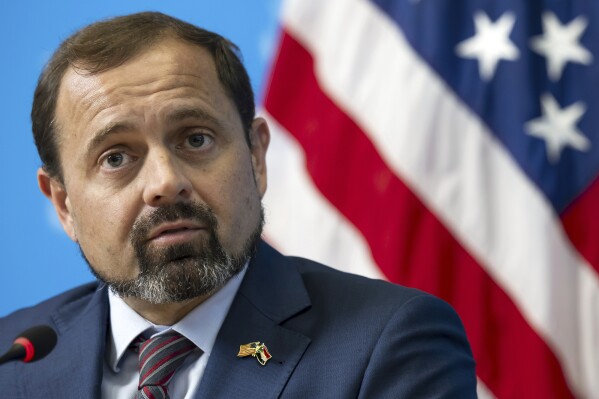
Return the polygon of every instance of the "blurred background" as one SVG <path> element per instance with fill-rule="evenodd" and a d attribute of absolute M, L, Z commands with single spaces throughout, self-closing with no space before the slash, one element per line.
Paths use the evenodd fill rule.
<path fill-rule="evenodd" d="M 225 35 L 240 46 L 254 86 L 261 114 L 269 120 L 272 136 L 268 157 L 268 189 L 264 200 L 267 220 L 265 238 L 282 252 L 311 258 L 340 269 L 422 289 L 450 302 L 462 319 L 476 359 L 480 398 L 597 398 L 599 390 L 599 94 L 599 3 L 594 0 L 328 0 L 192 1 L 170 2 L 17 2 L 3 4 L 0 32 L 5 44 L 1 67 L 0 170 L 4 190 L 0 198 L 0 276 L 0 316 L 32 304 L 92 278 L 75 245 L 63 233 L 52 208 L 38 191 L 35 173 L 40 164 L 31 138 L 29 116 L 32 95 L 40 70 L 58 44 L 79 27 L 102 18 L 143 10 L 158 10 Z"/>

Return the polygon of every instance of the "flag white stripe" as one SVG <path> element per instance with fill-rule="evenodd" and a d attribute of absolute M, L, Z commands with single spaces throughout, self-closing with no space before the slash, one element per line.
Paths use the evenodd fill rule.
<path fill-rule="evenodd" d="M 427 205 L 515 302 L 527 320 L 552 347 L 564 366 L 567 377 L 577 392 L 588 395 L 599 390 L 599 359 L 596 339 L 599 335 L 599 282 L 595 273 L 572 247 L 549 203 L 523 173 L 478 117 L 467 108 L 413 50 L 394 23 L 372 4 L 364 0 L 293 0 L 286 3 L 283 19 L 284 26 L 315 56 L 317 78 L 326 93 L 360 125 L 395 172 Z"/>
<path fill-rule="evenodd" d="M 477 395 L 478 399 L 495 399 L 495 397 L 489 390 L 483 382 L 479 379 L 477 379 Z"/>
<path fill-rule="evenodd" d="M 346 220 L 320 193 L 305 170 L 305 155 L 299 144 L 271 117 L 265 111 L 261 112 L 268 120 L 271 131 L 271 141 L 267 155 L 268 175 L 268 189 L 264 198 L 265 213 L 266 219 L 265 234 L 269 242 L 287 255 L 300 255 L 345 271 L 373 278 L 384 279 L 383 275 L 372 259 L 369 248 L 364 239 L 351 223 Z M 309 234 L 289 234 L 299 229 Z"/>

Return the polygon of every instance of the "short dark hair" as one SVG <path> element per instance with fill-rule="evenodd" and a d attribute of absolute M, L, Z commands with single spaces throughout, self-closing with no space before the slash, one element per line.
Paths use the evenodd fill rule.
<path fill-rule="evenodd" d="M 218 77 L 226 92 L 235 103 L 249 143 L 248 131 L 255 116 L 254 97 L 249 77 L 242 63 L 238 47 L 226 38 L 173 17 L 157 12 L 143 12 L 110 19 L 94 23 L 79 30 L 62 42 L 49 61 L 40 75 L 34 95 L 31 115 L 34 140 L 45 171 L 51 176 L 63 180 L 59 154 L 55 118 L 56 104 L 61 81 L 69 65 L 92 74 L 99 73 L 119 66 L 150 46 L 165 38 L 173 37 L 205 49 L 211 54 L 216 66 Z"/>

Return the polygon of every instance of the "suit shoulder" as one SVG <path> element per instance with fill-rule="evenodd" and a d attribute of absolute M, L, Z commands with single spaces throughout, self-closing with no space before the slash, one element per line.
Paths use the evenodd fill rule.
<path fill-rule="evenodd" d="M 310 299 L 311 306 L 295 317 L 286 321 L 285 326 L 311 338 L 310 346 L 304 355 L 304 362 L 313 366 L 299 368 L 297 380 L 314 381 L 321 379 L 322 369 L 318 366 L 329 359 L 335 359 L 335 365 L 353 365 L 343 370 L 343 378 L 356 384 L 344 384 L 348 397 L 475 397 L 475 365 L 462 323 L 454 309 L 444 301 L 425 292 L 380 280 L 376 280 L 340 271 L 303 258 L 287 257 L 288 264 L 296 269 L 300 275 Z M 305 397 L 313 397 L 317 395 L 310 384 L 296 384 L 287 388 L 305 392 Z"/>
<path fill-rule="evenodd" d="M 379 306 L 388 306 L 394 309 L 403 305 L 418 297 L 426 297 L 434 302 L 443 301 L 423 291 L 382 280 L 370 278 L 346 272 L 327 266 L 311 260 L 299 257 L 287 257 L 296 267 L 303 279 L 306 286 L 313 296 L 315 292 L 321 292 L 326 297 L 333 297 L 337 296 L 341 299 Z"/>
<path fill-rule="evenodd" d="M 1 318 L 0 319 L 0 340 L 11 339 L 21 331 L 34 325 L 45 324 L 52 324 L 51 321 L 52 314 L 61 309 L 72 307 L 85 306 L 94 293 L 98 288 L 98 282 L 92 282 L 71 289 L 62 293 L 58 294 L 35 305 L 19 309 Z"/>

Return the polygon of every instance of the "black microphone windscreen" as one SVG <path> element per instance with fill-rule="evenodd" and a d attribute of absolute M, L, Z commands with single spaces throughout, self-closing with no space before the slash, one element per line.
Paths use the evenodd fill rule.
<path fill-rule="evenodd" d="M 34 356 L 28 361 L 35 361 L 44 357 L 50 353 L 56 345 L 57 339 L 56 331 L 47 325 L 38 325 L 30 328 L 22 332 L 16 339 L 24 338 L 30 341 L 34 348 Z"/>

